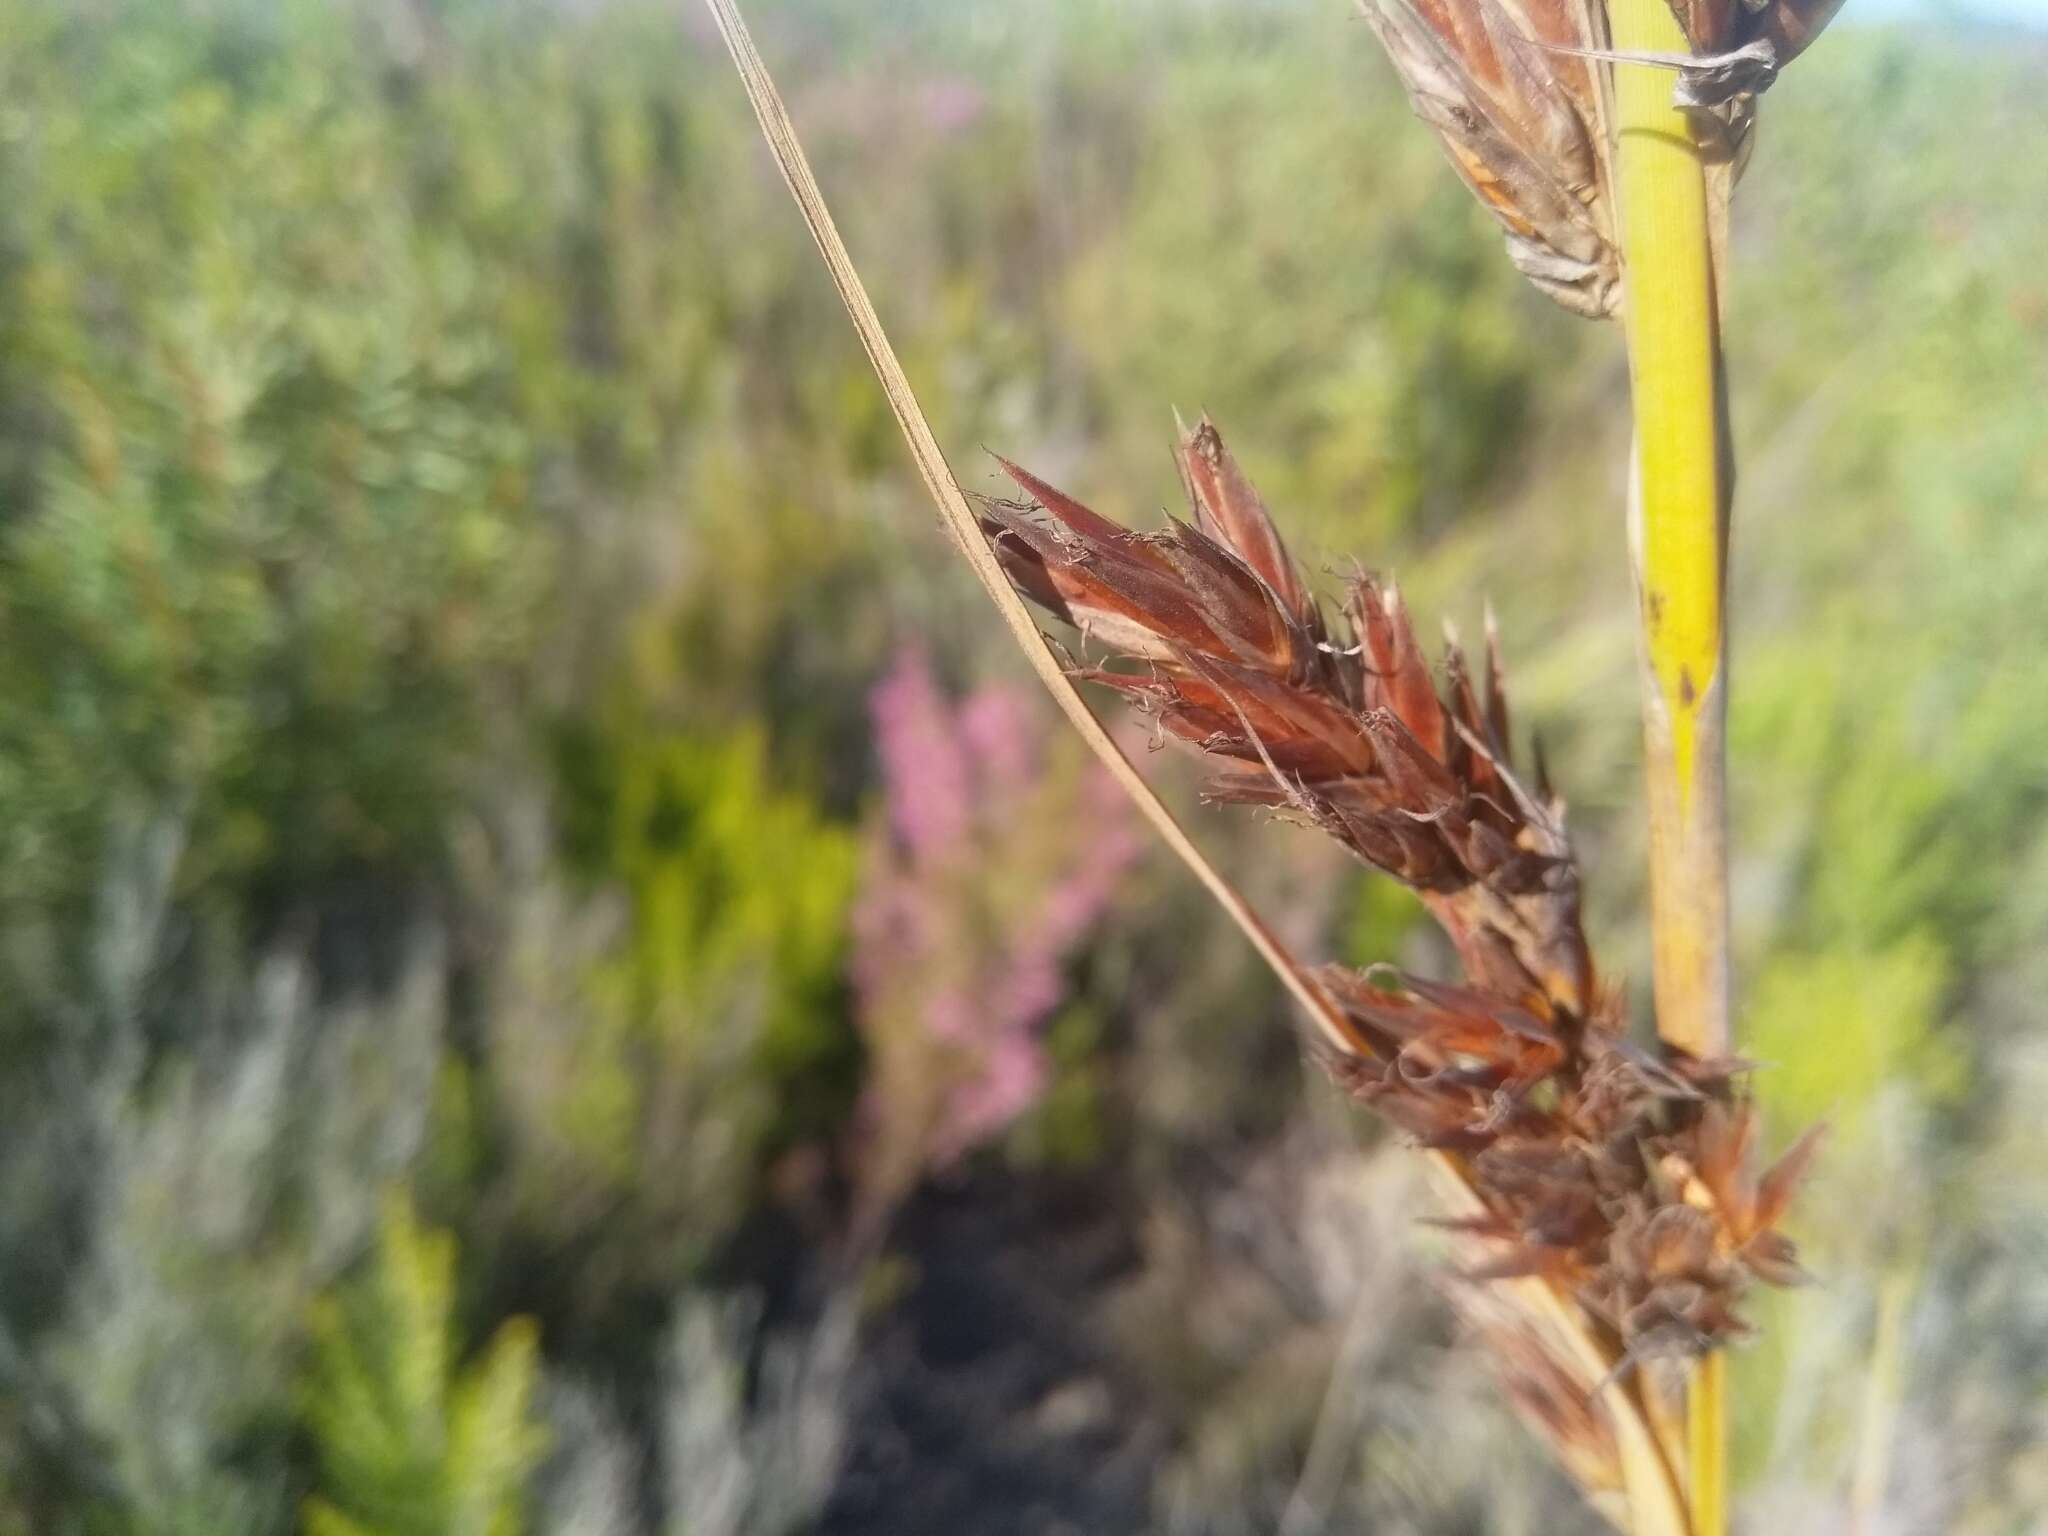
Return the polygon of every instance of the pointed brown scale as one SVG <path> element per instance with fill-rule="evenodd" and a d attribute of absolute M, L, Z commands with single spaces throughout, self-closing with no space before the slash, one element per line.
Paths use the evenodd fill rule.
<path fill-rule="evenodd" d="M 1448 1041 L 1451 1023 L 1442 1016 L 1393 998 L 1379 1000 L 1354 995 L 1346 1000 L 1344 1006 L 1353 1017 L 1388 1038 L 1400 1042 L 1404 1053 L 1414 1046 L 1429 1046 L 1443 1040 L 1446 1052 L 1451 1048 Z M 1441 1065 L 1443 1055 L 1432 1056 L 1426 1051 L 1406 1058 L 1411 1069 L 1432 1063 Z M 1420 1074 L 1409 1080 L 1420 1081 Z"/>
<path fill-rule="evenodd" d="M 1148 714 L 1160 715 L 1175 706 L 1180 696 L 1178 686 L 1170 679 L 1154 674 L 1118 672 L 1099 667 L 1072 668 L 1070 675 L 1079 681 L 1090 682 L 1114 691 L 1135 707 Z"/>
<path fill-rule="evenodd" d="M 1205 414 L 1195 430 L 1183 436 L 1180 457 L 1201 529 L 1236 552 L 1297 621 L 1306 621 L 1313 615 L 1314 601 L 1301 582 L 1267 507 L 1227 449 L 1219 432 Z"/>
<path fill-rule="evenodd" d="M 1073 613 L 1046 563 L 1032 542 L 1020 536 L 1013 535 L 1007 517 L 995 514 L 993 503 L 984 502 L 978 520 L 983 534 L 987 538 L 1007 576 L 1023 595 L 1063 621 L 1079 627 L 1080 621 Z"/>
<path fill-rule="evenodd" d="M 1694 1135 L 1698 1151 L 1694 1160 L 1700 1178 L 1726 1212 L 1740 1208 L 1739 1221 L 1748 1224 L 1751 1203 L 1743 1187 L 1751 1162 L 1756 1117 L 1745 1108 L 1739 1111 L 1709 1100 L 1702 1108 Z"/>
<path fill-rule="evenodd" d="M 1545 897 L 1545 905 L 1557 914 L 1534 928 L 1527 963 L 1542 983 L 1546 995 L 1579 1013 L 1596 986 L 1592 957 L 1585 935 L 1578 925 L 1578 905 L 1575 895 Z"/>
<path fill-rule="evenodd" d="M 1587 7 L 1582 0 L 1523 0 L 1519 8 L 1527 24 L 1526 35 L 1537 43 L 1561 47 L 1581 46 L 1589 37 Z M 1589 59 L 1548 51 L 1553 80 L 1574 105 L 1581 123 L 1590 131 L 1601 121 L 1600 87 Z"/>
<path fill-rule="evenodd" d="M 1698 1277 L 1711 1266 L 1714 1254 L 1714 1222 L 1707 1212 L 1684 1204 L 1663 1207 L 1653 1215 L 1642 1233 L 1639 1261 L 1645 1273 L 1653 1280 L 1669 1277 Z"/>
<path fill-rule="evenodd" d="M 1757 1230 L 1768 1230 L 1777 1227 L 1789 1207 L 1792 1196 L 1807 1174 L 1825 1138 L 1826 1126 L 1816 1125 L 1805 1132 L 1759 1181 L 1753 1219 Z"/>
<path fill-rule="evenodd" d="M 1400 807 L 1415 819 L 1441 822 L 1459 814 L 1463 791 L 1438 760 L 1425 751 L 1399 718 L 1388 710 L 1372 710 L 1359 718 L 1383 774 L 1393 787 Z"/>
<path fill-rule="evenodd" d="M 1526 1196 L 1558 1188 L 1576 1188 L 1584 1182 L 1586 1174 L 1586 1156 L 1579 1148 L 1544 1140 L 1503 1144 L 1491 1149 L 1481 1160 L 1484 1172 L 1508 1194 Z"/>
<path fill-rule="evenodd" d="M 1391 708 L 1388 680 L 1394 675 L 1397 658 L 1392 619 L 1384 601 L 1383 590 L 1374 576 L 1362 575 L 1354 579 L 1347 594 L 1346 609 L 1360 651 L 1360 699 L 1366 708 Z"/>
<path fill-rule="evenodd" d="M 1575 1000 L 1577 994 L 1557 991 L 1529 969 L 1506 936 L 1487 924 L 1466 923 L 1453 941 L 1468 977 L 1499 997 L 1525 1003 Z"/>
<path fill-rule="evenodd" d="M 1540 733 L 1532 733 L 1531 750 L 1534 761 L 1533 774 L 1536 795 L 1553 813 L 1561 818 L 1563 810 L 1563 801 L 1556 789 L 1550 774 L 1547 750 Z"/>
<path fill-rule="evenodd" d="M 1504 1002 L 1496 995 L 1404 974 L 1400 978 L 1404 988 L 1446 1014 L 1485 1020 L 1492 1029 L 1546 1046 L 1556 1046 L 1559 1042 L 1556 1032 L 1529 1010 L 1514 1004 Z"/>
<path fill-rule="evenodd" d="M 1427 891 L 1445 886 L 1462 885 L 1464 877 L 1441 840 L 1431 830 L 1401 816 L 1360 812 L 1340 802 L 1335 806 L 1354 850 L 1369 862 L 1418 889 Z"/>
<path fill-rule="evenodd" d="M 1177 702 L 1160 712 L 1160 722 L 1171 734 L 1199 751 L 1238 759 L 1246 766 L 1260 766 L 1257 753 L 1243 737 L 1241 728 L 1234 716 Z M 1287 803 L 1284 796 L 1276 803 Z"/>
<path fill-rule="evenodd" d="M 1448 619 L 1444 623 L 1445 644 L 1441 665 L 1446 680 L 1442 702 L 1446 703 L 1451 714 L 1483 739 L 1485 724 L 1457 628 Z"/>
<path fill-rule="evenodd" d="M 1435 830 L 1398 812 L 1374 812 L 1363 809 L 1353 800 L 1332 797 L 1330 803 L 1353 851 L 1429 898 L 1452 899 L 1466 884 L 1466 875 Z"/>
<path fill-rule="evenodd" d="M 1502 768 L 1513 770 L 1511 721 L 1506 692 L 1505 668 L 1502 660 L 1496 615 L 1489 601 L 1484 610 L 1484 625 L 1486 645 L 1486 664 L 1484 681 L 1486 734 L 1491 751 Z"/>
<path fill-rule="evenodd" d="M 1071 624 L 1117 653 L 1163 659 L 1172 649 L 1158 636 L 1147 615 L 1140 618 L 1115 590 L 1084 570 L 1050 535 L 1021 521 L 1010 521 L 1008 513 L 985 513 L 982 521 L 1008 574 L 1024 593 L 1060 619 Z"/>
<path fill-rule="evenodd" d="M 1128 674 L 1099 669 L 1082 669 L 1073 674 L 1080 680 L 1095 682 L 1124 696 L 1135 707 L 1155 718 L 1164 729 L 1184 741 L 1206 750 L 1221 737 L 1241 737 L 1243 726 L 1225 699 L 1197 679 L 1181 676 Z M 1247 745 L 1241 748 L 1247 766 L 1257 761 L 1257 754 Z"/>
<path fill-rule="evenodd" d="M 1236 771 L 1213 774 L 1201 784 L 1199 793 L 1203 803 L 1259 806 L 1321 831 L 1339 841 L 1346 841 L 1349 832 L 1328 802 L 1314 790 L 1297 781 L 1279 782 L 1264 761 L 1249 752 L 1232 764 Z"/>
<path fill-rule="evenodd" d="M 1054 565 L 1055 579 L 1085 584 L 1095 593 L 1094 604 L 1120 620 L 1126 620 L 1148 630 L 1153 639 L 1131 654 L 1150 657 L 1158 655 L 1161 643 L 1178 651 L 1228 655 L 1233 648 L 1224 631 L 1236 616 L 1220 605 L 1204 601 L 1210 595 L 1190 585 L 1169 561 L 1158 559 L 1146 540 L 1128 534 L 1115 543 L 1073 551 L 1065 568 Z"/>
<path fill-rule="evenodd" d="M 1356 717 L 1324 697 L 1280 683 L 1247 667 L 1219 659 L 1190 655 L 1182 659 L 1191 674 L 1189 690 L 1202 683 L 1244 715 L 1244 724 L 1257 734 L 1255 743 L 1314 779 L 1335 779 L 1374 772 L 1377 765 L 1377 746 Z"/>
<path fill-rule="evenodd" d="M 1465 661 L 1455 626 L 1447 619 L 1443 623 L 1444 647 L 1439 666 L 1444 680 L 1438 699 L 1445 715 L 1446 727 L 1444 740 L 1435 753 L 1454 775 L 1477 791 L 1480 787 L 1473 777 L 1476 758 L 1459 727 L 1464 722 L 1464 701 L 1460 696 L 1460 691 L 1470 692 Z"/>
<path fill-rule="evenodd" d="M 1313 649 L 1294 617 L 1284 610 L 1270 588 L 1231 550 L 1192 525 L 1169 519 L 1169 532 L 1151 541 L 1155 552 L 1181 577 L 1208 617 L 1211 627 L 1231 643 L 1229 654 L 1247 662 L 1259 662 L 1290 677 L 1305 675 Z"/>
<path fill-rule="evenodd" d="M 1366 972 L 1339 965 L 1326 965 L 1318 968 L 1317 976 L 1326 991 L 1336 1000 L 1348 1006 L 1354 1003 L 1372 1007 L 1402 1008 L 1408 1006 L 1402 994 L 1376 984 Z"/>
<path fill-rule="evenodd" d="M 1782 1288 L 1798 1288 L 1811 1284 L 1814 1277 L 1798 1262 L 1796 1245 L 1775 1230 L 1756 1233 L 1738 1250 L 1737 1257 L 1750 1272 L 1765 1283 Z"/>
<path fill-rule="evenodd" d="M 1525 858 L 1510 841 L 1486 821 L 1476 819 L 1469 824 L 1464 841 L 1458 850 L 1466 866 L 1477 879 L 1504 889 L 1527 882 L 1510 878 Z"/>
<path fill-rule="evenodd" d="M 1379 1092 L 1386 1070 L 1379 1049 L 1371 1047 L 1354 1056 L 1340 1055 L 1330 1050 L 1317 1050 L 1314 1057 L 1324 1069 L 1334 1085 L 1347 1094 L 1362 1101 L 1370 1102 Z"/>
<path fill-rule="evenodd" d="M 1390 583 L 1380 598 L 1388 619 L 1389 655 L 1383 682 L 1389 707 L 1412 736 L 1433 757 L 1442 757 L 1447 734 L 1445 714 L 1426 660 L 1416 642 L 1407 609 L 1397 587 Z"/>
<path fill-rule="evenodd" d="M 1136 656 L 1159 658 L 1171 655 L 1175 645 L 1222 650 L 1224 643 L 1170 572 L 1138 554 L 1128 534 L 1100 541 L 1037 524 L 1023 509 L 989 501 L 983 507 L 983 523 L 993 522 L 1000 531 L 998 546 L 1021 545 L 1039 565 L 1058 596 L 1060 614 L 1114 649 Z"/>
<path fill-rule="evenodd" d="M 1208 776 L 1202 781 L 1201 792 L 1204 799 L 1211 802 L 1262 806 L 1285 806 L 1291 798 L 1288 791 L 1274 784 L 1269 770 L 1255 760 L 1223 758 L 1212 762 Z"/>
<path fill-rule="evenodd" d="M 1574 67 L 1582 62 L 1541 47 L 1526 31 L 1523 19 L 1512 15 L 1496 0 L 1477 0 L 1473 8 L 1500 65 L 1502 116 L 1517 130 L 1517 138 L 1565 189 L 1576 193 L 1594 188 L 1599 174 L 1597 154 L 1588 125 L 1597 118 L 1585 115 L 1581 100 L 1566 84 L 1566 76 L 1584 73 Z M 1560 36 L 1542 40 L 1570 45 L 1579 29 L 1569 24 Z"/>
<path fill-rule="evenodd" d="M 1350 1017 L 1375 1037 L 1395 1044 L 1395 1072 L 1388 1084 L 1436 1100 L 1435 1122 L 1471 1128 L 1485 1115 L 1485 1100 L 1469 1097 L 1473 1086 L 1488 1095 L 1527 1066 L 1525 1053 L 1486 1018 L 1448 1013 L 1373 988 L 1339 982 L 1332 991 Z"/>
<path fill-rule="evenodd" d="M 1131 532 L 1123 526 L 1094 512 L 1048 483 L 1000 455 L 993 455 L 1001 468 L 1029 497 L 1076 536 L 1094 545 L 1112 545 L 1128 539 Z"/>
<path fill-rule="evenodd" d="M 1593 1190 L 1581 1189 L 1534 1203 L 1520 1218 L 1524 1240 L 1556 1248 L 1577 1249 L 1590 1245 L 1598 1246 L 1605 1237 L 1606 1223 Z"/>
<path fill-rule="evenodd" d="M 1392 822 L 1417 831 L 1434 842 L 1441 841 L 1433 828 L 1397 813 L 1395 808 L 1401 802 L 1392 784 L 1377 770 L 1369 775 L 1359 775 L 1326 785 L 1325 793 L 1346 815 L 1379 823 Z"/>
<path fill-rule="evenodd" d="M 1610 1057 L 1618 1060 L 1631 1070 L 1643 1091 L 1655 1096 L 1699 1102 L 1704 1096 L 1685 1079 L 1625 1034 L 1590 1033 L 1586 1042 L 1587 1050 L 1596 1057 Z"/>
<path fill-rule="evenodd" d="M 1557 1360 L 1544 1340 L 1520 1322 L 1473 1318 L 1473 1327 L 1497 1362 L 1510 1401 L 1524 1421 L 1546 1441 L 1591 1502 L 1619 1530 L 1627 1527 L 1626 1479 L 1611 1420 L 1580 1376 Z"/>
<path fill-rule="evenodd" d="M 1843 0 L 1776 0 L 1765 9 L 1762 21 L 1756 28 L 1756 34 L 1777 43 L 1780 63 L 1788 63 L 1806 49 L 1834 17 L 1841 7 Z"/>
<path fill-rule="evenodd" d="M 1426 666 L 1415 643 L 1403 604 L 1393 583 L 1382 584 L 1369 575 L 1355 579 L 1349 598 L 1350 615 L 1362 650 L 1363 696 L 1367 707 L 1387 709 L 1407 720 L 1411 712 L 1427 721 L 1432 710 L 1442 710 Z M 1441 733 L 1431 725 L 1423 739 L 1431 751 L 1437 751 Z"/>

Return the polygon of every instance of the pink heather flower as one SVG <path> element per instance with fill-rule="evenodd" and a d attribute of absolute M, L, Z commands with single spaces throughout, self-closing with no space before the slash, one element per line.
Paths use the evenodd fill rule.
<path fill-rule="evenodd" d="M 983 796 L 984 811 L 999 814 L 1002 797 L 1024 794 L 1039 771 L 1037 742 L 1045 726 L 1043 711 L 1032 710 L 1030 696 L 1013 687 L 985 687 L 972 694 L 960 709 L 957 717 L 961 742 L 971 757 Z"/>
<path fill-rule="evenodd" d="M 921 652 L 906 649 L 871 696 L 870 708 L 893 827 L 915 859 L 935 858 L 965 841 L 972 816 L 971 768 L 967 753 Z"/>
<path fill-rule="evenodd" d="M 870 1198 L 893 1203 L 922 1170 L 942 1167 L 1003 1131 L 1041 1098 L 1051 1078 L 1040 1029 L 1064 998 L 1066 962 L 1110 904 L 1141 844 L 1118 788 L 1064 735 L 1049 736 L 1047 713 L 1030 694 L 1012 687 L 985 685 L 956 707 L 944 700 L 923 654 L 907 648 L 870 696 L 887 815 L 873 840 L 855 927 L 854 975 L 862 1030 L 870 1050 L 870 1080 L 862 1121 L 872 1182 L 888 1186 Z"/>
<path fill-rule="evenodd" d="M 1028 1037 L 1012 1033 L 991 1041 L 975 1075 L 960 1082 L 945 1104 L 930 1139 L 930 1157 L 934 1166 L 945 1166 L 1015 1120 L 1037 1102 L 1046 1089 L 1050 1067 L 1041 1048 Z"/>
<path fill-rule="evenodd" d="M 948 75 L 926 80 L 918 94 L 919 112 L 928 131 L 940 137 L 956 135 L 973 126 L 985 113 L 987 102 L 985 93 L 977 83 L 967 77 Z"/>

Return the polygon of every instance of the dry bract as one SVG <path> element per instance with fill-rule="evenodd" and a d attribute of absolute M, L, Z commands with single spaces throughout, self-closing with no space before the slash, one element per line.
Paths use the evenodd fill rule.
<path fill-rule="evenodd" d="M 1393 59 L 1418 116 L 1435 129 L 1461 176 L 1504 228 L 1509 256 L 1534 285 L 1576 313 L 1596 318 L 1614 313 L 1621 301 L 1621 266 L 1613 215 L 1602 82 L 1592 61 L 1558 49 L 1601 50 L 1607 43 L 1600 12 L 1584 0 L 1528 0 L 1511 11 L 1501 0 L 1361 0 L 1361 10 Z"/>
<path fill-rule="evenodd" d="M 1334 1078 L 1416 1140 L 1449 1156 L 1480 1200 L 1481 1212 L 1452 1224 L 1485 1247 L 1473 1279 L 1537 1276 L 1569 1296 L 1618 1342 L 1620 1358 L 1700 1354 L 1744 1330 L 1737 1305 L 1753 1281 L 1787 1285 L 1801 1278 L 1790 1243 L 1776 1229 L 1812 1141 L 1761 1177 L 1755 1170 L 1753 1112 L 1731 1085 L 1742 1064 L 1649 1053 L 1630 1041 L 1617 995 L 1600 985 L 1580 921 L 1579 874 L 1563 826 L 1563 805 L 1541 776 L 1526 784 L 1512 764 L 1507 698 L 1491 624 L 1481 678 L 1452 641 L 1438 681 L 1424 660 L 1398 592 L 1365 574 L 1352 580 L 1340 625 L 1332 625 L 1305 588 L 1263 506 L 1206 421 L 1180 445 L 1194 515 L 1153 534 L 1122 529 L 1015 466 L 1005 465 L 1032 503 L 985 502 L 982 518 L 1017 586 L 1045 607 L 1143 666 L 1086 665 L 1081 675 L 1115 690 L 1209 760 L 1211 798 L 1261 805 L 1322 829 L 1364 860 L 1416 888 L 1457 949 L 1465 976 L 1458 986 L 1391 971 L 1324 968 L 1316 979 L 1347 1025 L 1352 1052 L 1325 1056 Z M 1520 1371 L 1521 1390 L 1542 1399 L 1538 1383 L 1561 1375 Z"/>
<path fill-rule="evenodd" d="M 1695 53 L 1709 55 L 1760 47 L 1768 49 L 1780 69 L 1801 54 L 1840 9 L 1843 0 L 1765 0 L 1753 6 L 1749 0 L 1671 0 L 1671 7 Z"/>
<path fill-rule="evenodd" d="M 1675 104 L 1693 109 L 1702 143 L 1719 166 L 1712 193 L 1723 205 L 1750 147 L 1756 99 L 1832 18 L 1842 0 L 1672 0 L 1673 11 L 1693 55 L 1619 55 L 1610 50 L 1605 6 L 1597 0 L 1359 0 L 1361 12 L 1383 42 L 1418 116 L 1435 130 L 1460 175 L 1504 229 L 1509 257 L 1533 284 L 1572 312 L 1598 319 L 1619 311 L 1624 277 L 1613 191 L 1611 86 L 1600 62 L 1633 58 L 1676 70 Z"/>

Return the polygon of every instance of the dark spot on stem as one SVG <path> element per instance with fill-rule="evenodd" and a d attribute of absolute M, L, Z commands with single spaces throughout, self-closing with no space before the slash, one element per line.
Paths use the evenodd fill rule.
<path fill-rule="evenodd" d="M 1683 666 L 1680 673 L 1680 694 L 1683 703 L 1689 707 L 1697 700 L 1697 690 L 1689 666 Z"/>

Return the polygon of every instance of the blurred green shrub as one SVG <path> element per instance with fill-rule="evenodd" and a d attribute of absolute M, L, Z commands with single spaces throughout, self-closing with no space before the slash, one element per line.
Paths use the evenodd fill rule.
<path fill-rule="evenodd" d="M 452 1235 L 421 1228 L 404 1194 L 389 1195 L 372 1271 L 349 1288 L 316 1304 L 312 1321 L 313 1346 L 302 1410 L 319 1462 L 318 1490 L 304 1504 L 306 1536 L 516 1536 L 522 1529 L 526 1485 L 544 1453 L 545 1439 L 533 1422 L 530 1403 L 537 1374 L 538 1334 L 530 1319 L 504 1321 L 478 1355 L 465 1364 L 455 1323 L 456 1251 Z"/>
<path fill-rule="evenodd" d="M 1063 305 L 1097 388 L 1123 397 L 1104 413 L 1119 465 L 1156 463 L 1171 401 L 1237 426 L 1249 470 L 1311 560 L 1381 559 L 1391 540 L 1448 526 L 1514 462 L 1533 403 L 1590 338 L 1521 291 L 1480 220 L 1455 204 L 1461 190 L 1408 123 L 1405 103 L 1372 53 L 1349 46 L 1342 9 L 1289 19 L 1295 34 L 1275 30 L 1257 7 L 1215 8 L 1183 31 L 1192 45 L 1134 69 L 1128 196 L 1113 232 L 1080 251 Z"/>
<path fill-rule="evenodd" d="M 602 732 L 572 733 L 562 751 L 563 818 L 573 886 L 519 924 L 507 939 L 509 992 L 493 1010 L 486 1070 L 523 1233 L 572 1266 L 585 1309 L 624 1287 L 667 1289 L 713 1249 L 754 1199 L 767 1163 L 779 1149 L 837 1126 L 856 1092 L 859 1047 L 845 1016 L 843 964 L 858 863 L 853 830 L 823 818 L 810 800 L 775 781 L 764 732 L 749 728 L 722 740 L 662 728 L 628 712 Z M 566 938 L 562 902 L 612 899 L 620 909 L 608 933 Z"/>
<path fill-rule="evenodd" d="M 402 117 L 362 107 L 379 89 L 342 16 L 301 15 L 288 29 L 253 7 L 199 27 L 178 7 L 122 6 L 114 18 L 12 4 L 4 81 L 10 128 L 0 139 L 0 353 L 6 356 L 0 448 L 9 494 L 0 552 L 8 599 L 0 623 L 0 795 L 10 904 L 77 898 L 109 806 L 190 801 L 193 823 L 182 884 L 224 895 L 255 881 L 274 893 L 363 862 L 403 865 L 434 845 L 456 769 L 498 671 L 525 653 L 551 556 L 528 491 L 534 449 L 517 411 L 518 363 L 499 339 L 499 279 L 488 264 L 405 195 L 412 149 Z"/>
<path fill-rule="evenodd" d="M 836 985 L 854 866 L 853 835 L 823 821 L 807 799 L 771 785 L 766 740 L 757 728 L 717 742 L 678 734 L 617 735 L 578 751 L 570 782 L 586 797 L 569 811 L 572 824 L 598 831 L 603 840 L 576 847 L 586 869 L 622 880 L 631 894 L 632 918 L 626 949 L 602 980 L 606 999 L 667 1036 L 743 984 L 760 987 L 763 1046 L 778 1066 L 797 1067 L 820 1051 L 819 1018 Z"/>
<path fill-rule="evenodd" d="M 445 0 L 0 0 L 0 1176 L 0 1531 L 278 1533 L 315 1469 L 286 1391 L 313 1294 L 360 1245 L 381 1184 L 405 1176 L 462 1236 L 481 1328 L 574 1298 L 551 1369 L 652 1359 L 679 1282 L 745 1224 L 780 1148 L 844 1132 L 862 1071 L 840 974 L 868 759 L 861 693 L 906 631 L 983 676 L 993 629 L 919 512 L 884 411 L 712 44 L 664 5 Z M 2048 185 L 2036 58 L 1980 38 L 1845 28 L 1775 92 L 1742 199 L 1732 330 L 1743 455 L 1735 716 L 1748 1033 L 1784 1121 L 1824 1111 L 1848 1132 L 1805 1210 L 1825 1287 L 1760 1350 L 1749 1466 L 1831 1491 L 1858 1432 L 1880 1283 L 1911 1276 L 1917 1421 L 1970 1428 L 1911 1447 L 1946 1491 L 1924 1528 L 1999 1529 L 2040 1505 L 1997 1479 L 1998 1446 L 2038 1420 L 2043 1298 L 2033 1055 L 2048 914 L 2048 678 L 2033 641 L 2048 580 L 2048 300 L 2038 256 Z M 755 8 L 857 252 L 949 444 L 990 443 L 1123 506 L 1173 495 L 1162 452 L 1173 402 L 1223 417 L 1307 560 L 1400 561 L 1421 609 L 1492 586 L 1529 716 L 1549 727 L 1587 852 L 1609 974 L 1641 973 L 1633 695 L 1615 521 L 1624 381 L 1607 338 L 1528 298 L 1342 8 L 1099 0 L 764 0 Z M 1049 1162 L 1102 1155 L 1169 1204 L 1298 1112 L 1295 1052 L 1197 891 L 1162 881 L 1090 962 L 1094 995 L 1055 1017 L 1052 1092 L 1019 1139 Z M 1205 822 L 1268 911 L 1288 907 L 1288 832 Z M 1199 1366 L 1186 1418 L 1256 1400 L 1201 1320 L 1157 1331 Z M 1338 917 L 1352 959 L 1389 958 L 1413 919 L 1380 885 Z M 469 884 L 439 867 L 524 817 L 522 851 Z M 467 1382 L 524 1392 L 518 1332 L 482 1375 L 442 1372 L 442 1427 Z M 362 907 L 391 927 L 432 926 L 433 951 L 377 967 Z M 397 1357 L 352 1324 L 315 1355 L 374 1377 Z M 1231 1472 L 1197 1506 L 1219 1527 L 1273 1495 Z M 1398 1467 L 1372 1465 L 1359 1508 L 1417 1519 Z M 616 1462 L 645 1455 L 662 1415 L 627 1413 Z M 1319 1339 L 1284 1394 L 1298 1406 L 1331 1357 Z M 335 1481 L 322 1488 L 336 1519 L 385 1519 Z M 1260 1430 L 1281 1491 L 1296 1442 Z M 1434 1418 L 1417 1392 L 1414 1437 L 1460 1448 Z"/>

